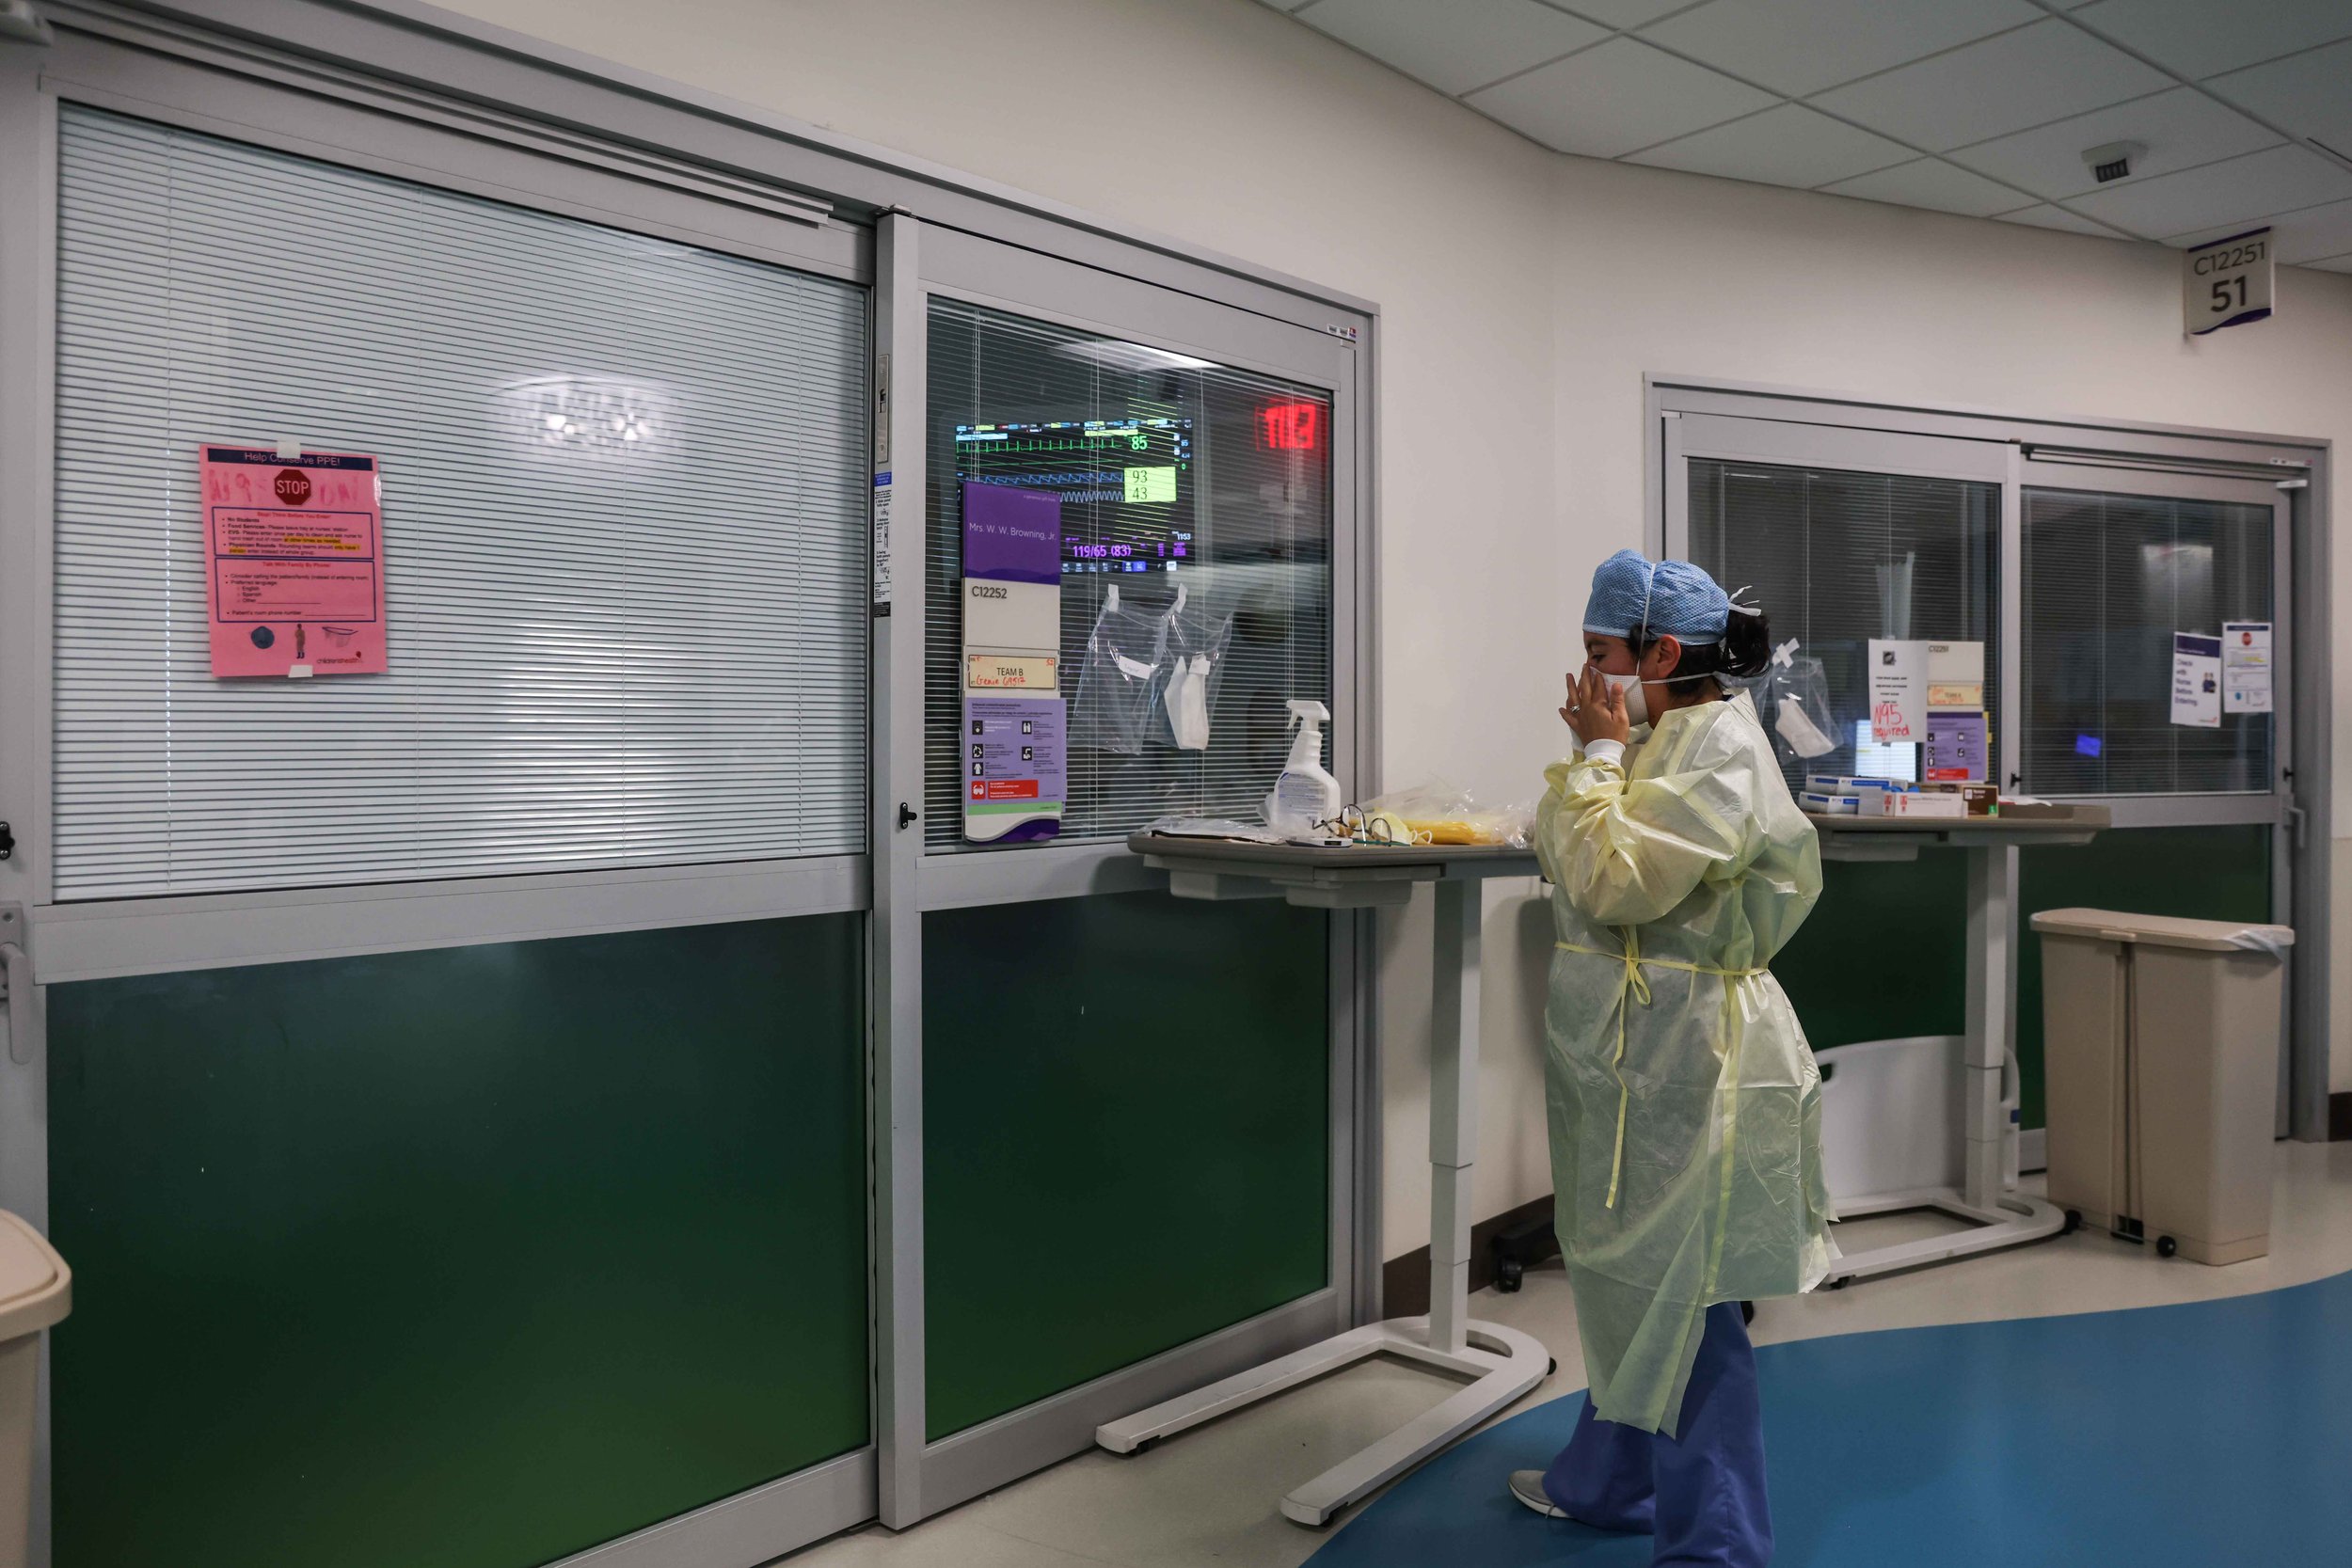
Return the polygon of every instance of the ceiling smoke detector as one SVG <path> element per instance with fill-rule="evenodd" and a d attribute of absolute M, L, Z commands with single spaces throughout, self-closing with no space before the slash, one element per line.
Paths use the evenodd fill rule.
<path fill-rule="evenodd" d="M 2133 162 L 2145 156 L 2148 150 L 2145 144 L 2135 142 L 2118 142 L 2086 150 L 2082 154 L 2083 161 L 2090 167 L 2097 182 L 2103 183 L 2125 178 L 2131 174 Z"/>

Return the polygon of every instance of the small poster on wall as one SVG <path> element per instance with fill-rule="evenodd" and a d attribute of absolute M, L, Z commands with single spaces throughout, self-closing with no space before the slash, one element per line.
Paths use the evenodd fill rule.
<path fill-rule="evenodd" d="M 1059 833 L 1066 794 L 1066 707 L 1059 697 L 1029 698 L 966 696 L 961 747 L 965 775 L 964 838 L 974 843 L 1023 843 L 1047 840 Z"/>
<path fill-rule="evenodd" d="M 203 522 L 206 598 L 212 673 L 223 677 L 288 677 L 385 673 L 388 668 L 382 569 L 380 468 L 373 455 L 320 452 L 283 455 L 285 449 L 207 443 L 199 449 L 199 487 Z"/>
<path fill-rule="evenodd" d="M 2272 623 L 2240 622 L 2223 625 L 2222 650 L 2224 711 L 2230 713 L 2268 713 L 2275 710 L 2272 662 L 2273 630 Z"/>
<path fill-rule="evenodd" d="M 1931 711 L 1927 721 L 1925 779 L 1936 783 L 1974 783 L 1986 781 L 1989 773 L 1989 727 L 1986 714 L 1981 709 L 1974 711 Z"/>
<path fill-rule="evenodd" d="M 2174 651 L 2170 721 L 2173 724 L 2190 727 L 2218 728 L 2221 721 L 2221 641 L 2217 637 L 2176 632 L 2173 641 Z"/>
<path fill-rule="evenodd" d="M 1871 639 L 1867 643 L 1871 740 L 1877 744 L 1917 743 L 1925 739 L 1928 689 L 1927 664 L 1929 644 L 1923 641 Z"/>

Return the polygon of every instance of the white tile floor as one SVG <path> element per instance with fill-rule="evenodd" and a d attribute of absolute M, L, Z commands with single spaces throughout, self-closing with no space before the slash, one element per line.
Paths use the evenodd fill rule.
<path fill-rule="evenodd" d="M 1130 1459 L 1092 1451 L 902 1533 L 871 1527 L 792 1557 L 789 1568 L 1193 1568 L 1197 1565 L 1294 1568 L 1328 1538 L 1282 1519 L 1274 1506 L 1281 1492 L 1356 1451 L 1436 1401 L 1450 1385 L 1395 1364 L 1372 1363 L 1292 1392 Z M 2352 1270 L 2352 1143 L 2278 1146 L 2279 1180 L 2270 1256 L 2224 1269 L 2154 1259 L 2151 1251 L 2086 1233 L 1811 1296 L 1762 1304 L 1753 1335 L 1761 1343 L 1871 1330 L 2163 1305 L 2278 1289 Z M 1572 1300 L 1557 1263 L 1533 1273 L 1515 1296 L 1486 1291 L 1474 1298 L 1474 1315 L 1534 1333 L 1559 1358 L 1559 1373 L 1515 1410 L 1584 1386 Z M 1891 1216 L 1841 1227 L 1840 1244 L 1859 1248 L 1920 1234 L 1945 1222 L 1915 1216 Z"/>

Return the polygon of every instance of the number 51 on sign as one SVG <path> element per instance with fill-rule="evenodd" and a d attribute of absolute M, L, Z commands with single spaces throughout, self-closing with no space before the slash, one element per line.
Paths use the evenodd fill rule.
<path fill-rule="evenodd" d="M 2195 247 L 2185 252 L 2184 270 L 2185 331 L 2193 336 L 2267 318 L 2273 313 L 2272 230 L 2265 227 Z"/>

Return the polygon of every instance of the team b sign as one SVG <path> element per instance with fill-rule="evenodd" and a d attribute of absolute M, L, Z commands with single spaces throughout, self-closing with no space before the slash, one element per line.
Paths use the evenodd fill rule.
<path fill-rule="evenodd" d="M 2272 230 L 2265 228 L 2191 248 L 2185 253 L 2184 274 L 2185 331 L 2193 336 L 2265 318 L 2272 314 L 2273 294 Z"/>

